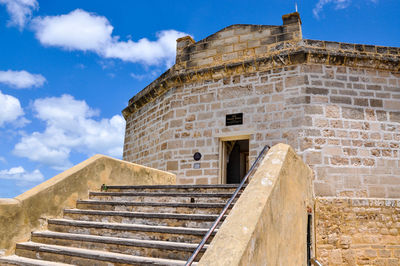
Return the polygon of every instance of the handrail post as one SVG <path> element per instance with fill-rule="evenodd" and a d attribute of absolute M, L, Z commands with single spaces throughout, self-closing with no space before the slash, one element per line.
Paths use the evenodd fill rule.
<path fill-rule="evenodd" d="M 256 168 L 260 160 L 264 157 L 264 153 L 269 150 L 270 146 L 266 145 L 259 154 L 252 166 L 243 179 L 240 184 L 232 195 L 219 215 L 202 240 L 199 244 L 196 249 L 192 254 L 190 258 L 186 262 L 185 266 L 190 266 L 194 261 L 197 256 L 206 243 L 208 239 L 214 231 L 234 200 L 248 179 L 249 177 Z"/>
<path fill-rule="evenodd" d="M 310 261 L 312 265 L 319 266 L 323 266 L 321 262 L 320 262 L 315 258 L 311 258 Z"/>

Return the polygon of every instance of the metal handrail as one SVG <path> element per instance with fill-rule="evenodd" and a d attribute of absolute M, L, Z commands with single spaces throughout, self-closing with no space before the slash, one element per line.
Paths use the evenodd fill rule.
<path fill-rule="evenodd" d="M 247 173 L 231 197 L 228 201 L 223 209 L 213 224 L 195 250 L 187 261 L 185 265 L 186 266 L 190 266 L 194 261 L 196 257 L 204 246 L 208 239 L 211 235 L 221 220 L 240 191 L 248 179 L 249 177 L 255 169 L 261 158 L 263 158 L 264 153 L 269 150 L 270 147 L 267 144 L 262 150 L 248 172 Z"/>
<path fill-rule="evenodd" d="M 319 266 L 323 266 L 321 262 L 320 262 L 315 258 L 311 258 L 310 261 L 312 265 Z"/>

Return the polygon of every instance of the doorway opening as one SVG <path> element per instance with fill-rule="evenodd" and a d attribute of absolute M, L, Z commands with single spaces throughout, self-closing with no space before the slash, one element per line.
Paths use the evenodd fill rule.
<path fill-rule="evenodd" d="M 223 184 L 239 184 L 249 170 L 249 139 L 240 139 L 238 140 L 231 140 L 221 141 L 221 148 L 222 146 L 221 157 L 221 180 Z"/>

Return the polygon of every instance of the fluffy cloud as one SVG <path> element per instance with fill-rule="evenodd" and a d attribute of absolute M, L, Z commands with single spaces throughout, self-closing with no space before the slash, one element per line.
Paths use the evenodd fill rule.
<path fill-rule="evenodd" d="M 0 0 L 0 4 L 2 4 L 6 5 L 7 12 L 8 12 L 11 18 L 10 19 L 8 23 L 11 26 L 17 26 L 21 29 L 23 28 L 30 19 L 32 14 L 32 11 L 38 8 L 38 2 L 35 0 Z"/>
<path fill-rule="evenodd" d="M 43 132 L 34 132 L 29 135 L 24 135 L 14 149 L 14 154 L 52 167 L 58 170 L 62 170 L 71 166 L 69 159 L 71 152 L 75 152 L 91 156 L 96 153 L 100 153 L 107 154 L 112 156 L 121 157 L 123 143 L 125 122 L 121 115 L 116 115 L 109 119 L 94 120 L 94 117 L 98 115 L 98 111 L 94 110 L 87 105 L 85 101 L 80 101 L 75 99 L 69 95 L 62 95 L 64 96 L 39 99 L 33 103 L 33 108 L 38 119 L 45 121 L 46 127 Z"/>
<path fill-rule="evenodd" d="M 165 65 L 170 66 L 174 63 L 176 52 L 176 39 L 177 39 L 188 34 L 172 30 L 157 32 L 157 41 L 150 41 L 145 38 L 141 39 L 137 42 L 129 40 L 125 42 L 120 42 L 114 41 L 107 46 L 101 53 L 105 58 L 117 58 L 126 61 L 137 63 L 137 62 L 149 65 L 157 65 L 165 63 Z"/>
<path fill-rule="evenodd" d="M 34 30 L 36 31 L 36 38 L 44 45 L 61 47 L 65 49 L 72 50 L 92 51 L 99 52 L 107 45 L 111 42 L 111 35 L 113 28 L 105 17 L 99 16 L 78 9 L 66 15 L 54 16 L 49 16 L 41 18 L 36 18 L 32 21 Z"/>
<path fill-rule="evenodd" d="M 24 113 L 21 107 L 20 103 L 18 99 L 10 95 L 4 94 L 0 91 L 0 128 L 4 123 L 11 122 L 16 122 Z"/>
<path fill-rule="evenodd" d="M 23 70 L 21 71 L 15 71 L 10 70 L 6 71 L 0 71 L 0 83 L 2 83 L 19 89 L 26 88 L 35 87 L 39 87 L 43 85 L 46 81 L 46 80 L 42 75 L 38 74 L 32 74 L 28 72 Z"/>
<path fill-rule="evenodd" d="M 15 167 L 8 170 L 0 170 L 0 179 L 17 180 L 17 181 L 28 182 L 35 182 L 41 181 L 45 180 L 41 172 L 37 169 L 31 172 L 26 171 L 23 167 L 19 166 L 20 167 Z"/>
<path fill-rule="evenodd" d="M 323 9 L 325 5 L 330 4 L 334 5 L 334 8 L 338 10 L 339 9 L 344 9 L 348 7 L 352 4 L 352 0 L 319 0 L 313 10 L 313 13 L 316 18 L 319 18 L 319 15 L 320 13 Z M 379 1 L 377 0 L 367 0 L 367 2 L 377 3 Z"/>
<path fill-rule="evenodd" d="M 112 36 L 113 27 L 105 17 L 90 13 L 80 9 L 77 9 L 67 14 L 56 16 L 39 17 L 34 19 L 32 23 L 37 39 L 45 46 L 54 46 L 63 48 L 69 50 L 74 50 L 89 51 L 97 53 L 100 57 L 118 59 L 129 62 L 140 63 L 147 65 L 155 65 L 164 64 L 168 66 L 172 65 L 175 59 L 176 45 L 176 39 L 187 34 L 173 30 L 169 30 L 158 32 L 156 36 L 157 40 L 153 41 L 143 38 L 136 42 L 131 40 L 125 41 L 120 41 L 118 36 Z"/>

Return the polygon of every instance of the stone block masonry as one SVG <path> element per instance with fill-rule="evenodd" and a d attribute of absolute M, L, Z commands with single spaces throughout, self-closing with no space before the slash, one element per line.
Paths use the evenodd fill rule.
<path fill-rule="evenodd" d="M 397 117 L 400 113 L 400 93 L 399 74 L 384 71 L 354 68 L 304 65 L 301 71 L 309 78 L 309 84 L 305 89 L 306 94 L 310 96 L 310 105 L 305 107 L 305 120 L 309 122 L 304 128 L 306 133 L 300 148 L 304 152 L 305 160 L 312 166 L 316 173 L 316 178 L 314 182 L 316 194 L 328 196 L 389 197 L 400 197 L 400 172 L 399 163 L 400 125 Z"/>
<path fill-rule="evenodd" d="M 302 111 L 284 110 L 285 102 L 285 95 L 279 91 L 286 77 L 298 76 L 300 68 L 294 67 L 290 69 L 245 75 L 238 75 L 213 81 L 188 84 L 181 87 L 174 88 L 158 98 L 155 102 L 145 106 L 137 112 L 127 124 L 127 135 L 125 159 L 176 173 L 179 175 L 178 181 L 182 183 L 218 183 L 219 154 L 218 156 L 219 140 L 216 135 L 230 132 L 245 131 L 259 132 L 250 136 L 250 159 L 254 160 L 259 151 L 267 141 L 271 143 L 288 142 L 295 147 L 300 146 L 297 138 L 299 129 L 296 121 L 302 118 Z M 225 114 L 244 112 L 244 124 L 225 128 Z M 198 151 L 204 155 L 200 162 L 200 169 L 194 169 L 193 154 Z"/>
<path fill-rule="evenodd" d="M 315 171 L 316 177 L 314 181 L 316 195 L 332 196 L 337 195 L 358 196 L 393 197 L 400 195 L 399 145 L 400 137 L 400 125 L 396 117 L 400 114 L 400 99 L 399 78 L 396 73 L 338 66 L 329 66 L 312 64 L 279 68 L 263 72 L 234 75 L 219 79 L 187 84 L 172 89 L 141 109 L 128 120 L 124 159 L 175 173 L 180 183 L 218 183 L 219 135 L 224 133 L 250 131 L 250 157 L 252 161 L 264 144 L 272 145 L 281 142 L 290 144 Z M 225 127 L 225 114 L 244 112 L 244 125 Z M 191 156 L 198 151 L 204 155 L 199 169 L 194 169 L 194 161 Z M 394 103 L 395 109 L 385 108 L 387 102 Z M 368 90 L 368 86 L 377 86 L 380 90 Z"/>
<path fill-rule="evenodd" d="M 316 254 L 319 260 L 325 265 L 380 265 L 395 266 L 400 265 L 400 201 L 387 199 L 337 198 L 317 198 L 315 203 L 316 213 L 315 221 L 316 229 Z"/>

